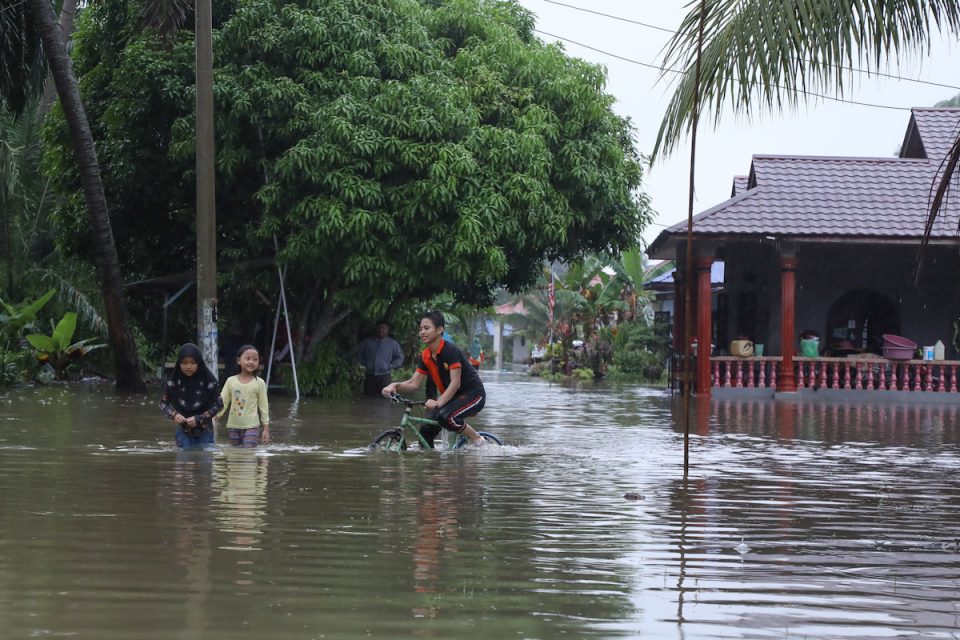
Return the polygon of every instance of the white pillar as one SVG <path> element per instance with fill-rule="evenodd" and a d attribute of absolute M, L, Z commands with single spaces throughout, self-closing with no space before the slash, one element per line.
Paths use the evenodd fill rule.
<path fill-rule="evenodd" d="M 498 317 L 494 323 L 493 348 L 495 352 L 495 370 L 500 371 L 502 368 L 503 363 L 502 344 L 502 320 Z"/>

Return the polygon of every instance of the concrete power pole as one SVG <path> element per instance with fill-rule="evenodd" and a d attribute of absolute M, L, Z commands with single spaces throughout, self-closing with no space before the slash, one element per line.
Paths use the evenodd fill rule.
<path fill-rule="evenodd" d="M 213 95 L 212 6 L 211 0 L 197 0 L 195 7 L 196 69 L 196 163 L 197 183 L 196 206 L 197 260 L 197 308 L 198 342 L 205 361 L 214 374 L 218 376 L 217 288 L 215 188 L 215 161 Z"/>

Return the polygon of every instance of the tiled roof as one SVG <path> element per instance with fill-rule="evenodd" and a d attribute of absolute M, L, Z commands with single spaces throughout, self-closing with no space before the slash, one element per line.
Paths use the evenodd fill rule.
<path fill-rule="evenodd" d="M 744 192 L 748 188 L 748 184 L 749 176 L 743 175 L 734 177 L 732 189 L 731 193 L 731 197 L 734 197 Z"/>
<path fill-rule="evenodd" d="M 905 141 L 915 147 L 919 137 L 928 158 L 905 157 L 875 158 L 754 155 L 746 191 L 741 190 L 741 177 L 734 178 L 733 197 L 695 216 L 694 233 L 698 236 L 750 236 L 835 237 L 891 239 L 918 239 L 922 234 L 927 216 L 933 181 L 944 154 L 948 151 L 960 129 L 960 109 L 915 109 Z M 960 213 L 960 185 L 942 210 L 932 233 L 933 239 L 956 238 Z M 672 238 L 685 233 L 687 225 L 683 222 L 666 229 L 652 244 L 648 253 L 656 257 L 672 257 L 660 252 Z M 940 155 L 930 157 L 934 150 Z"/>
<path fill-rule="evenodd" d="M 931 108 L 929 109 L 912 109 L 912 118 L 915 123 L 928 159 L 935 160 L 939 163 L 945 156 L 960 133 L 960 108 Z"/>

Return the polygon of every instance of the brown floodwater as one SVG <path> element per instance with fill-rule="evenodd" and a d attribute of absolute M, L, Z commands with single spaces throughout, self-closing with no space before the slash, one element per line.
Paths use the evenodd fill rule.
<path fill-rule="evenodd" d="M 485 378 L 490 398 L 474 425 L 502 436 L 507 446 L 448 452 L 368 453 L 364 445 L 400 416 L 397 406 L 381 400 L 272 402 L 274 444 L 256 450 L 177 451 L 170 423 L 156 409 L 156 397 L 121 397 L 105 386 L 26 388 L 0 393 L 0 638 L 170 639 L 445 638 L 957 638 L 960 625 L 960 407 L 847 404 L 796 405 L 763 401 L 713 401 L 692 417 L 690 474 L 682 475 L 682 406 L 663 392 L 635 387 L 565 386 L 507 374 Z"/>

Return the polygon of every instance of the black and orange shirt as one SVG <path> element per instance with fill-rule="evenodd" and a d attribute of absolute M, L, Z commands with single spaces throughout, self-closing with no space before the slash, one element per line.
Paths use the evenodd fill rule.
<path fill-rule="evenodd" d="M 438 350 L 435 354 L 428 348 L 424 349 L 417 360 L 417 372 L 427 377 L 426 393 L 428 398 L 435 398 L 444 393 L 450 383 L 450 370 L 459 368 L 461 372 L 460 387 L 458 393 L 473 391 L 483 392 L 483 386 L 478 373 L 459 349 L 452 343 L 448 343 L 441 339 Z"/>

